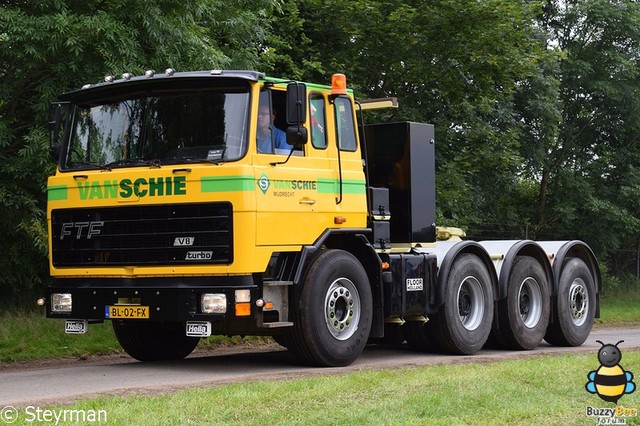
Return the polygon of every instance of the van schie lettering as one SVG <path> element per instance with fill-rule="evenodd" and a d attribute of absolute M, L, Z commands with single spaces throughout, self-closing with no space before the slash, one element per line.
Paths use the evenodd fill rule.
<path fill-rule="evenodd" d="M 175 195 L 186 195 L 186 176 L 175 176 L 173 177 L 154 177 L 147 179 L 143 178 L 131 179 L 97 181 L 85 182 L 77 182 L 80 200 L 107 199 L 141 197 L 170 196 Z"/>

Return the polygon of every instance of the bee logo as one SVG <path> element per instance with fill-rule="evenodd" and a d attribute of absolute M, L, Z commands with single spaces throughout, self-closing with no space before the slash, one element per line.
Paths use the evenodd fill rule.
<path fill-rule="evenodd" d="M 634 392 L 636 388 L 633 378 L 633 373 L 626 371 L 619 365 L 622 355 L 618 345 L 624 341 L 620 341 L 614 345 L 610 344 L 605 344 L 599 340 L 596 341 L 602 345 L 598 352 L 598 359 L 601 365 L 597 370 L 592 371 L 587 374 L 589 380 L 584 387 L 589 393 L 596 394 L 604 401 L 616 403 L 625 394 L 630 394 Z"/>

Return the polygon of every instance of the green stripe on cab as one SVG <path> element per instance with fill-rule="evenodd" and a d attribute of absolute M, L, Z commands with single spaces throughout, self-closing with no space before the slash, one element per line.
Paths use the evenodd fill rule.
<path fill-rule="evenodd" d="M 66 200 L 68 197 L 67 185 L 59 185 L 57 186 L 49 186 L 47 189 L 48 201 L 57 201 Z"/>
<path fill-rule="evenodd" d="M 365 185 L 364 181 L 360 180 L 348 180 L 346 179 L 342 181 L 342 192 L 345 194 L 365 194 Z M 340 191 L 339 184 L 339 180 L 333 179 L 324 179 L 320 178 L 322 179 L 318 179 L 318 193 L 327 193 L 338 194 Z"/>
<path fill-rule="evenodd" d="M 201 178 L 201 192 L 236 192 L 253 191 L 254 189 L 253 185 L 254 181 L 254 177 L 250 175 L 245 175 L 243 176 L 210 176 Z"/>

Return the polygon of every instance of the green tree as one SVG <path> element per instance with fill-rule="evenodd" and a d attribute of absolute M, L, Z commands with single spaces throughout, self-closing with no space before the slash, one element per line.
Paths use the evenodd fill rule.
<path fill-rule="evenodd" d="M 522 161 L 519 155 L 520 122 L 514 108 L 514 96 L 520 89 L 520 82 L 540 73 L 539 63 L 547 54 L 535 38 L 534 20 L 537 8 L 524 1 L 491 0 L 481 1 L 455 0 L 417 1 L 385 0 L 288 0 L 285 4 L 283 16 L 276 15 L 271 39 L 276 47 L 265 55 L 269 59 L 276 55 L 287 57 L 286 61 L 267 61 L 268 71 L 328 83 L 328 75 L 335 72 L 344 72 L 359 98 L 395 96 L 399 98 L 401 107 L 384 118 L 432 122 L 437 128 L 438 208 L 440 222 L 478 229 L 486 223 L 488 214 L 494 232 L 501 218 L 517 219 L 517 214 L 510 206 L 510 193 L 517 190 L 516 172 Z M 295 23 L 295 31 L 290 32 L 291 22 Z M 498 184 L 502 191 L 494 191 Z"/>
<path fill-rule="evenodd" d="M 4 0 L 0 9 L 0 217 L 0 233 L 3 237 L 3 255 L 0 259 L 0 302 L 10 302 L 40 288 L 48 275 L 46 256 L 47 240 L 45 195 L 46 177 L 54 168 L 48 159 L 48 132 L 49 106 L 59 93 L 100 79 L 106 74 L 141 73 L 146 69 L 163 70 L 169 66 L 180 70 L 251 67 L 261 53 L 259 47 L 268 31 L 267 18 L 278 4 L 277 0 L 260 0 L 249 2 L 242 0 L 202 0 L 142 2 L 89 0 L 85 1 L 57 0 L 30 1 Z"/>
<path fill-rule="evenodd" d="M 608 258 L 616 248 L 638 246 L 638 143 L 638 63 L 639 3 L 629 0 L 461 1 L 287 0 L 280 14 L 274 15 L 274 28 L 262 57 L 268 72 L 316 81 L 328 81 L 329 73 L 345 72 L 358 97 L 397 96 L 402 108 L 384 117 L 435 123 L 437 131 L 438 222 L 465 227 L 471 236 L 483 238 L 580 238 L 590 243 L 601 258 Z"/>
<path fill-rule="evenodd" d="M 545 80 L 533 82 L 524 105 L 528 130 L 523 148 L 527 161 L 524 166 L 530 176 L 536 176 L 538 184 L 536 227 L 538 235 L 551 238 L 581 238 L 587 241 L 603 259 L 612 257 L 616 249 L 623 247 L 636 248 L 640 228 L 640 183 L 637 166 L 640 155 L 638 136 L 640 128 L 640 4 L 630 0 L 582 0 L 578 1 L 547 1 L 539 20 L 539 26 L 546 36 L 544 44 L 556 60 L 544 72 Z"/>

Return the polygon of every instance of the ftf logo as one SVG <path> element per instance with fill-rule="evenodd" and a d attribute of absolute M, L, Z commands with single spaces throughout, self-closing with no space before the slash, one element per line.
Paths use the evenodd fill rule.
<path fill-rule="evenodd" d="M 596 394 L 604 401 L 616 403 L 623 395 L 633 393 L 637 387 L 633 381 L 633 373 L 624 370 L 620 364 L 622 358 L 622 354 L 618 346 L 623 340 L 615 344 L 605 344 L 598 340 L 597 342 L 602 345 L 598 353 L 598 359 L 601 364 L 599 368 L 588 373 L 587 376 L 589 380 L 584 387 L 589 393 Z"/>
<path fill-rule="evenodd" d="M 270 186 L 270 182 L 268 178 L 264 173 L 257 182 L 258 187 L 259 187 L 263 194 L 267 194 L 266 193 Z"/>

